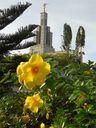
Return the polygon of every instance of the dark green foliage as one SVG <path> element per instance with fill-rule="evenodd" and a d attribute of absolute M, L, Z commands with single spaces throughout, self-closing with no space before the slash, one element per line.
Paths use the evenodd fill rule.
<path fill-rule="evenodd" d="M 12 93 L 13 93 L 12 88 L 16 87 L 20 87 L 20 85 L 17 78 L 16 74 L 16 70 L 17 66 L 21 63 L 19 62 L 24 62 L 28 60 L 29 56 L 30 55 L 24 55 L 22 56 L 16 55 L 12 56 L 3 57 L 1 60 L 0 65 L 0 92 L 1 96 L 0 94 L 1 98 L 3 94 L 6 93 L 6 94 L 11 92 Z"/>
<path fill-rule="evenodd" d="M 3 128 L 13 127 L 16 128 L 26 128 L 24 124 L 22 123 L 20 117 L 18 116 L 22 115 L 22 110 L 23 104 L 25 97 L 25 95 L 20 93 L 16 94 L 13 94 L 5 96 L 0 99 L 0 125 L 2 122 Z"/>
<path fill-rule="evenodd" d="M 72 38 L 72 32 L 71 27 L 67 24 L 65 22 L 64 27 L 64 31 L 63 32 L 64 42 L 63 47 L 65 50 L 69 50 Z"/>
<path fill-rule="evenodd" d="M 19 62 L 24 62 L 28 60 L 29 56 L 30 55 L 24 54 L 23 56 L 21 55 L 7 56 L 3 58 L 2 58 L 1 62 L 2 66 L 4 72 L 8 72 L 10 70 L 15 73 L 16 71 L 17 66 L 21 63 Z"/>
<path fill-rule="evenodd" d="M 54 99 L 53 105 L 55 117 L 53 120 L 53 125 L 51 125 L 55 128 L 61 127 L 61 126 L 65 128 L 85 128 L 96 127 L 96 119 L 95 121 L 96 115 L 96 111 L 95 113 L 96 107 L 96 71 L 95 71 L 91 69 L 93 65 L 94 64 L 88 64 L 84 63 L 80 64 L 75 63 L 71 64 L 70 64 L 67 66 L 58 70 L 56 67 L 55 71 L 59 73 L 53 73 L 52 71 L 52 85 L 48 84 L 53 91 L 53 94 L 55 94 Z M 54 85 L 55 90 L 52 88 Z"/>
<path fill-rule="evenodd" d="M 83 27 L 81 25 L 78 29 L 77 35 L 76 38 L 76 47 L 80 46 L 83 47 L 85 46 L 85 31 Z"/>
<path fill-rule="evenodd" d="M 40 128 L 40 124 L 43 122 L 46 126 L 46 128 L 49 128 L 51 125 L 54 128 L 94 128 L 96 127 L 96 72 L 93 67 L 94 67 L 94 63 L 90 61 L 87 63 L 83 63 L 79 64 L 75 62 L 74 63 L 64 64 L 58 61 L 59 59 L 60 61 L 60 56 L 57 56 L 57 59 L 52 56 L 43 55 L 45 56 L 43 56 L 46 61 L 50 63 L 51 67 L 51 72 L 49 76 L 47 77 L 45 85 L 39 88 L 32 89 L 32 92 L 22 93 L 10 93 L 10 94 L 6 96 L 2 96 L 0 100 L 0 122 L 4 127 L 5 128 L 10 127 L 19 128 Z M 38 92 L 42 98 L 44 102 L 44 103 L 43 107 L 39 110 L 39 112 L 35 114 L 29 111 L 25 114 L 29 114 L 31 120 L 27 123 L 23 122 L 21 119 L 24 113 L 22 113 L 25 97 L 28 95 L 32 95 Z M 52 89 L 51 90 L 50 95 L 48 95 L 48 88 Z M 6 82 L 7 77 L 4 77 L 5 80 L 2 79 L 3 83 Z M 46 116 L 46 112 L 47 113 L 49 114 L 49 118 L 47 120 Z M 12 58 L 15 58 L 20 60 L 19 56 L 16 56 Z M 24 56 L 28 61 L 29 56 Z M 5 74 L 10 75 L 11 75 L 9 70 L 9 72 Z"/>
<path fill-rule="evenodd" d="M 61 52 L 63 53 L 57 53 L 47 54 L 47 53 L 42 55 L 42 57 L 48 61 L 49 60 L 53 61 L 52 60 L 55 62 L 51 62 L 53 67 L 54 63 L 55 65 L 58 64 L 58 66 L 65 66 L 73 62 L 76 62 L 77 61 L 74 55 L 72 54 L 65 53 Z"/>
<path fill-rule="evenodd" d="M 31 32 L 39 25 L 29 25 L 25 27 L 20 27 L 22 28 L 18 29 L 18 32 L 16 32 L 13 34 L 7 34 L 9 35 L 1 34 L 0 37 L 0 54 L 2 55 L 6 53 L 8 53 L 9 49 L 10 50 L 22 49 L 27 48 L 33 45 L 35 45 L 35 43 L 31 41 L 32 42 L 26 42 L 23 44 L 20 43 L 25 39 L 27 39 L 36 35 Z M 27 2 L 24 4 L 19 3 L 18 5 L 12 6 L 10 6 L 12 7 L 7 9 L 1 10 L 0 11 L 1 15 L 0 16 L 0 30 L 4 28 L 11 23 L 18 17 L 30 6 L 31 6 L 31 4 Z"/>
<path fill-rule="evenodd" d="M 12 50 L 21 49 L 29 47 L 33 45 L 35 45 L 35 43 L 32 44 L 32 42 L 26 42 L 26 44 L 20 44 L 22 40 L 23 42 L 23 40 L 28 38 L 34 36 L 33 32 L 32 34 L 31 32 L 38 26 L 36 25 L 28 25 L 30 26 L 26 26 L 24 29 L 23 27 L 14 34 L 10 35 L 12 34 L 6 35 L 1 35 L 0 40 L 1 40 L 0 49 L 0 54 L 6 53 L 8 50 Z"/>
<path fill-rule="evenodd" d="M 10 6 L 12 7 L 7 9 L 1 10 L 0 8 L 0 14 L 1 12 L 0 19 L 0 31 L 2 29 L 12 22 L 19 16 L 30 6 L 31 6 L 31 4 L 27 2 L 25 3 L 27 4 L 23 4 L 19 3 L 18 5 L 12 6 Z"/>

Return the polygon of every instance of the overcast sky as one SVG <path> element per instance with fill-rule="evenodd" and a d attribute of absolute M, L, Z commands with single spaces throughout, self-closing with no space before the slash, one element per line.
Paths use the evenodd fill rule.
<path fill-rule="evenodd" d="M 25 1 L 32 3 L 32 6 L 31 6 L 18 18 L 11 24 L 9 25 L 4 29 L 0 32 L 7 33 L 12 33 L 16 31 L 19 27 L 24 26 L 30 24 L 40 24 L 40 11 L 41 13 L 43 2 L 48 3 L 46 10 L 48 13 L 48 26 L 50 26 L 53 33 L 53 47 L 57 50 L 62 50 L 60 49 L 62 38 L 61 40 L 61 36 L 63 33 L 63 29 L 64 23 L 66 23 L 70 25 L 72 30 L 72 37 L 73 35 L 72 42 L 72 48 L 74 49 L 75 44 L 75 40 L 78 28 L 80 27 L 78 26 L 83 26 L 85 30 L 86 37 L 85 44 L 84 53 L 85 51 L 84 60 L 84 61 L 91 60 L 95 61 L 96 62 L 96 22 L 96 0 L 0 0 L 0 8 L 2 9 L 10 7 L 10 6 L 18 3 L 19 2 L 27 2 Z"/>

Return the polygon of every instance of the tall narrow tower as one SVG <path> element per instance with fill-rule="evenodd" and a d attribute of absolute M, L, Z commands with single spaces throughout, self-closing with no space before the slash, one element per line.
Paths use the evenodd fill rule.
<path fill-rule="evenodd" d="M 48 14 L 46 12 L 46 5 L 48 4 L 44 3 L 43 5 L 43 9 L 40 15 L 40 25 L 39 26 L 34 33 L 37 35 L 34 37 L 34 43 L 35 41 L 37 45 L 31 47 L 30 50 L 31 53 L 41 53 L 50 52 L 54 52 L 55 51 L 53 47 L 52 46 L 52 32 L 50 32 L 50 28 L 51 27 L 47 26 Z"/>
<path fill-rule="evenodd" d="M 45 11 L 46 7 L 46 3 L 44 3 L 43 6 L 43 11 L 41 13 L 40 22 L 41 30 L 41 34 L 40 38 L 41 36 L 40 40 L 40 44 L 45 45 L 46 45 L 47 41 L 47 30 L 46 32 L 47 28 L 47 15 L 48 15 Z"/>

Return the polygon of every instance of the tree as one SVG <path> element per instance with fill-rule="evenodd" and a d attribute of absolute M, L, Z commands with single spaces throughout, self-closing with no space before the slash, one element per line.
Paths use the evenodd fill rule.
<path fill-rule="evenodd" d="M 84 54 L 84 52 L 82 52 L 82 47 L 86 46 L 85 45 L 85 31 L 83 27 L 81 25 L 78 29 L 78 31 L 76 37 L 76 50 L 75 48 L 77 59 L 80 61 L 82 61 L 82 54 Z"/>
<path fill-rule="evenodd" d="M 76 38 L 76 47 L 80 47 L 78 46 L 83 47 L 85 46 L 85 31 L 83 27 L 81 25 L 78 29 L 77 35 Z"/>
<path fill-rule="evenodd" d="M 26 42 L 23 44 L 20 43 L 25 39 L 27 39 L 31 37 L 35 36 L 35 34 L 31 32 L 39 25 L 32 24 L 34 25 L 27 25 L 29 26 L 19 28 L 17 32 L 14 33 L 16 34 L 0 34 L 0 55 L 2 55 L 8 53 L 9 50 L 14 50 L 27 48 L 33 45 L 35 45 L 35 43 L 31 41 L 30 42 Z M 26 2 L 25 4 L 23 3 L 24 4 L 19 3 L 16 5 L 10 7 L 10 8 L 2 10 L 0 8 L 0 30 L 1 30 L 11 23 L 17 18 L 30 6 L 31 6 L 31 3 Z"/>
<path fill-rule="evenodd" d="M 67 24 L 65 22 L 64 26 L 63 37 L 64 40 L 63 49 L 65 49 L 68 53 L 70 48 L 72 37 L 72 32 L 71 27 Z"/>

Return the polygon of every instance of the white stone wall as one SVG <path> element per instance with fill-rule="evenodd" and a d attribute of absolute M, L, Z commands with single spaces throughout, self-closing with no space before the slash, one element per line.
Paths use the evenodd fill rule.
<path fill-rule="evenodd" d="M 30 53 L 37 53 L 41 54 L 42 53 L 55 52 L 55 50 L 53 49 L 54 48 L 46 45 L 37 44 L 39 45 L 32 46 L 30 49 Z"/>

